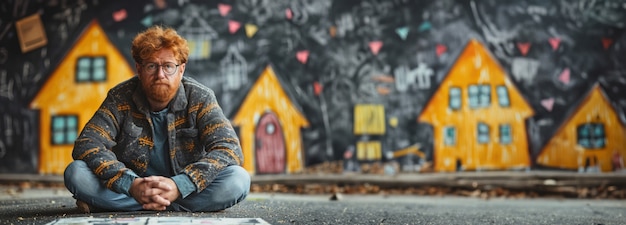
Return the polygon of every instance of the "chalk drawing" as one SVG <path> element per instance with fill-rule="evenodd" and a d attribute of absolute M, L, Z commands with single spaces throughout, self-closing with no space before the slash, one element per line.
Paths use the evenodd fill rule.
<path fill-rule="evenodd" d="M 220 62 L 222 74 L 226 78 L 225 86 L 224 86 L 226 90 L 236 90 L 248 82 L 247 77 L 247 71 L 248 71 L 246 59 L 241 55 L 239 51 L 235 46 L 232 45 L 228 47 L 226 55 Z"/>
<path fill-rule="evenodd" d="M 349 14 L 342 14 L 335 22 L 337 26 L 336 29 L 336 33 L 337 37 L 343 37 L 348 33 L 354 31 L 354 30 L 356 26 L 355 25 L 354 18 Z"/>
<path fill-rule="evenodd" d="M 12 142 L 16 133 L 14 130 L 13 125 L 13 121 L 14 121 L 12 117 L 8 115 L 5 115 L 4 120 L 4 131 L 3 129 L 4 135 L 4 140 L 6 140 L 9 146 L 13 144 Z"/>
<path fill-rule="evenodd" d="M 428 67 L 425 63 L 420 63 L 416 69 L 415 70 L 415 76 L 417 77 L 418 85 L 417 87 L 420 89 L 429 89 L 431 86 L 430 78 L 434 73 L 432 69 Z"/>
<path fill-rule="evenodd" d="M 211 51 L 211 41 L 217 38 L 218 36 L 217 32 L 209 25 L 205 19 L 200 16 L 199 8 L 194 7 L 188 7 L 189 11 L 187 14 L 188 15 L 183 23 L 177 30 L 180 34 L 186 38 L 190 47 L 189 60 L 193 60 L 206 59 L 210 57 Z M 231 33 L 233 32 L 231 27 Z"/>
<path fill-rule="evenodd" d="M 526 84 L 531 84 L 537 74 L 540 63 L 537 60 L 519 57 L 513 59 L 511 67 L 512 74 L 515 80 L 523 82 Z"/>
<path fill-rule="evenodd" d="M 302 9 L 302 6 L 299 1 L 291 1 L 291 5 L 290 9 L 293 14 L 293 16 L 291 19 L 291 21 L 298 25 L 303 25 L 307 23 L 309 18 L 309 15 L 307 11 Z"/>
<path fill-rule="evenodd" d="M 5 97 L 9 100 L 13 100 L 14 98 L 13 92 L 14 80 L 9 80 L 7 76 L 7 71 L 5 70 L 1 70 L 0 73 L 0 96 Z"/>

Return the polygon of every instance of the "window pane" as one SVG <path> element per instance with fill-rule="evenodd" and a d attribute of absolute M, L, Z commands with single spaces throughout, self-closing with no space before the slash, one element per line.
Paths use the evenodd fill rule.
<path fill-rule="evenodd" d="M 104 68 L 105 66 L 105 58 L 103 57 L 98 57 L 93 59 L 93 67 L 96 68 Z"/>
<path fill-rule="evenodd" d="M 65 125 L 65 121 L 63 117 L 55 116 L 54 115 L 52 124 L 53 130 L 57 131 L 60 130 L 64 130 Z"/>
<path fill-rule="evenodd" d="M 449 107 L 453 109 L 460 109 L 461 105 L 461 92 L 460 88 L 456 87 L 451 87 L 449 90 Z"/>
<path fill-rule="evenodd" d="M 475 85 L 470 85 L 468 89 L 468 93 L 471 95 L 475 95 L 478 94 L 478 87 Z"/>
<path fill-rule="evenodd" d="M 513 141 L 512 140 L 511 128 L 509 124 L 502 124 L 504 125 L 500 125 L 500 142 L 503 144 L 509 144 Z"/>
<path fill-rule="evenodd" d="M 77 117 L 73 116 L 67 116 L 66 119 L 66 126 L 70 129 L 76 129 L 77 125 Z"/>
<path fill-rule="evenodd" d="M 579 127 L 579 136 L 582 138 L 586 138 L 590 136 L 589 133 L 589 129 L 587 125 L 583 125 Z"/>
<path fill-rule="evenodd" d="M 91 60 L 90 58 L 82 57 L 84 58 L 79 58 L 78 61 L 78 67 L 82 69 L 89 68 L 91 67 Z"/>
<path fill-rule="evenodd" d="M 594 136 L 597 137 L 603 137 L 604 135 L 604 128 L 602 124 L 596 124 L 598 125 L 594 126 Z"/>
<path fill-rule="evenodd" d="M 66 143 L 70 143 L 74 142 L 77 137 L 77 132 L 75 131 L 69 131 L 68 130 L 67 135 L 66 139 L 67 137 Z"/>
<path fill-rule="evenodd" d="M 477 134 L 478 142 L 481 143 L 488 143 L 489 141 L 489 128 L 486 124 L 482 123 L 479 123 L 477 129 L 478 136 Z"/>
<path fill-rule="evenodd" d="M 63 144 L 65 137 L 63 132 L 54 132 L 53 135 L 53 144 Z"/>
<path fill-rule="evenodd" d="M 499 101 L 500 106 L 505 107 L 511 106 L 510 105 L 510 103 L 508 93 L 506 86 L 498 86 L 497 89 L 498 103 Z"/>
<path fill-rule="evenodd" d="M 455 109 L 460 109 L 461 105 L 460 99 L 456 98 L 450 100 L 450 108 Z"/>
<path fill-rule="evenodd" d="M 94 69 L 93 80 L 96 81 L 101 81 L 105 80 L 105 70 L 97 68 Z"/>
<path fill-rule="evenodd" d="M 578 141 L 579 145 L 581 145 L 582 147 L 589 148 L 590 146 L 590 144 L 589 139 L 579 139 L 579 143 Z"/>
<path fill-rule="evenodd" d="M 445 127 L 444 130 L 444 144 L 447 145 L 455 145 L 456 141 L 456 129 L 453 127 Z"/>
<path fill-rule="evenodd" d="M 490 105 L 490 86 L 488 85 L 480 85 L 480 95 L 479 93 L 480 98 L 479 99 L 481 108 L 482 107 L 486 107 Z"/>

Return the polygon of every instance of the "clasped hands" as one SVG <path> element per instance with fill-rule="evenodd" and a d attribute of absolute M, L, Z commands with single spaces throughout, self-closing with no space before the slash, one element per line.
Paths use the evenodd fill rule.
<path fill-rule="evenodd" d="M 131 185 L 129 192 L 133 198 L 135 198 L 143 207 L 143 209 L 148 210 L 162 211 L 180 196 L 180 193 L 174 181 L 169 178 L 161 176 L 148 176 L 150 177 L 135 178 Z"/>

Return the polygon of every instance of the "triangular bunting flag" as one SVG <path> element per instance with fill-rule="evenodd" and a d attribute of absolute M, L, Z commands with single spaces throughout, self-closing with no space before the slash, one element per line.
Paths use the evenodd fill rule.
<path fill-rule="evenodd" d="M 369 43 L 369 45 L 371 52 L 375 55 L 377 55 L 382 47 L 383 43 L 380 41 L 373 41 Z"/>
<path fill-rule="evenodd" d="M 236 33 L 241 26 L 241 23 L 233 20 L 229 20 L 228 24 L 229 26 L 229 32 L 232 34 Z"/>
<path fill-rule="evenodd" d="M 570 70 L 569 68 L 565 68 L 561 73 L 559 76 L 559 80 L 563 83 L 567 85 L 568 83 L 569 85 L 570 79 Z"/>
<path fill-rule="evenodd" d="M 293 18 L 293 13 L 291 9 L 289 8 L 287 8 L 285 12 L 286 16 L 287 19 L 290 20 Z"/>
<path fill-rule="evenodd" d="M 153 23 L 152 16 L 149 16 L 145 17 L 145 18 L 141 20 L 141 24 L 145 26 L 145 27 L 149 27 L 153 25 Z"/>
<path fill-rule="evenodd" d="M 405 26 L 406 27 L 401 27 L 396 29 L 396 33 L 400 36 L 402 40 L 406 40 L 407 36 L 408 36 L 409 28 Z"/>
<path fill-rule="evenodd" d="M 554 98 L 550 98 L 542 100 L 541 101 L 541 105 L 549 111 L 552 111 L 554 104 L 555 101 Z"/>
<path fill-rule="evenodd" d="M 445 53 L 447 51 L 447 47 L 446 46 L 441 44 L 437 44 L 436 47 L 436 53 L 439 58 L 443 53 Z"/>
<path fill-rule="evenodd" d="M 329 29 L 329 35 L 334 38 L 336 36 L 337 28 L 336 26 L 331 26 Z"/>
<path fill-rule="evenodd" d="M 608 38 L 603 38 L 602 41 L 603 48 L 606 50 L 607 49 L 612 45 L 613 41 L 612 39 Z"/>
<path fill-rule="evenodd" d="M 527 42 L 522 42 L 524 43 L 518 43 L 517 46 L 523 56 L 526 56 L 531 46 L 531 44 Z"/>
<path fill-rule="evenodd" d="M 560 44 L 561 40 L 560 38 L 554 37 L 549 39 L 549 42 L 553 50 L 557 50 Z"/>
<path fill-rule="evenodd" d="M 250 38 L 254 36 L 258 30 L 258 27 L 256 25 L 252 24 L 246 24 L 245 27 L 245 31 L 248 38 Z"/>
<path fill-rule="evenodd" d="M 303 51 L 299 51 L 296 53 L 296 57 L 302 64 L 306 64 L 307 60 L 308 62 L 309 51 L 307 50 L 301 50 Z"/>
<path fill-rule="evenodd" d="M 427 21 L 424 22 L 419 26 L 418 31 L 421 32 L 426 31 L 431 29 L 432 27 L 431 23 Z"/>
<path fill-rule="evenodd" d="M 223 4 L 219 3 L 221 4 L 218 4 L 218 9 L 221 16 L 225 16 L 229 13 L 232 8 L 231 5 Z"/>
<path fill-rule="evenodd" d="M 315 96 L 319 96 L 321 93 L 323 89 L 323 87 L 319 82 L 315 81 L 313 84 L 314 92 Z"/>
<path fill-rule="evenodd" d="M 123 9 L 113 12 L 112 16 L 114 20 L 114 21 L 119 22 L 127 18 L 127 13 L 126 9 Z"/>

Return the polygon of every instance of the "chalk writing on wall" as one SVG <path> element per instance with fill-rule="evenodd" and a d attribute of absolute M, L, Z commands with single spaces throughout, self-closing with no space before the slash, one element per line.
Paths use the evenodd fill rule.
<path fill-rule="evenodd" d="M 591 123 L 583 131 L 598 124 L 562 116 L 575 114 L 593 86 L 598 85 L 612 107 L 601 107 L 602 113 L 615 114 L 615 119 L 605 119 L 599 124 L 626 123 L 626 66 L 625 43 L 626 15 L 621 1 L 611 2 L 579 0 L 569 1 L 465 1 L 443 0 L 413 1 L 406 0 L 316 1 L 305 0 L 181 1 L 109 2 L 85 0 L 81 1 L 52 1 L 37 5 L 29 1 L 7 1 L 0 4 L 0 105 L 0 172 L 41 172 L 42 141 L 48 143 L 41 131 L 46 130 L 47 110 L 29 106 L 53 79 L 82 34 L 93 20 L 98 21 L 112 48 L 120 53 L 120 60 L 131 65 L 130 42 L 136 33 L 154 24 L 174 27 L 189 40 L 192 50 L 185 76 L 191 76 L 214 90 L 226 115 L 232 120 L 242 140 L 248 170 L 261 173 L 293 173 L 322 162 L 352 160 L 354 168 L 370 163 L 398 163 L 403 171 L 508 169 L 534 166 L 538 169 L 564 168 L 574 171 L 585 164 L 610 172 L 608 155 L 625 155 L 615 146 L 617 154 L 600 151 L 578 155 L 574 167 L 571 160 L 557 161 L 542 155 L 549 154 L 552 140 L 567 141 L 572 145 L 580 145 L 578 136 L 562 138 L 562 130 Z M 41 16 L 48 44 L 24 53 L 20 51 L 15 22 L 32 14 Z M 363 122 L 359 108 L 364 105 L 374 105 L 383 109 L 385 133 L 356 134 L 354 128 Z M 276 146 L 285 145 L 284 157 L 265 157 L 256 144 L 262 132 L 276 131 L 281 127 L 284 141 L 270 142 Z M 507 143 L 510 132 L 510 145 L 479 153 L 455 155 L 446 150 L 446 141 L 468 139 L 467 148 L 480 149 L 482 141 Z M 508 110 L 513 114 L 500 124 L 478 121 L 468 127 L 457 121 L 435 120 L 429 116 L 439 113 L 455 118 L 476 118 L 483 114 L 494 116 Z M 480 57 L 462 55 L 468 45 L 480 45 Z M 478 110 L 463 111 L 471 104 L 480 105 L 489 102 L 488 113 Z M 274 160 L 284 163 L 281 170 L 263 165 Z M 499 108 L 497 100 L 509 96 L 509 107 Z M 605 128 L 607 140 L 614 136 Z M 585 104 L 600 104 L 595 100 Z M 449 109 L 459 106 L 459 112 Z M 272 105 L 281 100 L 283 105 Z"/>

